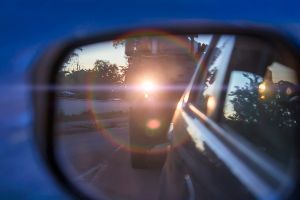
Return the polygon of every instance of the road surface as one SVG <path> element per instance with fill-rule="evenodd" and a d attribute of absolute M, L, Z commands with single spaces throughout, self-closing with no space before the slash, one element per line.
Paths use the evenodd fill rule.
<path fill-rule="evenodd" d="M 130 154 L 128 148 L 128 117 L 125 116 L 95 121 L 89 119 L 77 121 L 60 122 L 57 128 L 57 153 L 60 158 L 61 163 L 64 168 L 70 175 L 74 181 L 85 184 L 100 194 L 105 196 L 109 199 L 136 199 L 153 200 L 157 198 L 159 187 L 159 178 L 162 171 L 158 168 L 153 168 L 144 170 L 136 169 L 132 169 L 130 162 Z M 98 129 L 96 125 L 98 123 Z"/>
<path fill-rule="evenodd" d="M 128 102 L 121 100 L 92 100 L 88 99 L 64 98 L 59 98 L 58 100 L 58 104 L 59 110 L 63 112 L 64 114 L 69 115 L 79 114 L 86 111 L 91 110 L 97 113 L 102 112 L 107 112 L 123 110 L 123 111 L 127 111 L 128 107 Z"/>

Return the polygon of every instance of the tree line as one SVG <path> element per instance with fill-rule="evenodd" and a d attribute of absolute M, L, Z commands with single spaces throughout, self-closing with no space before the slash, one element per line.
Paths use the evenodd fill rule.
<path fill-rule="evenodd" d="M 93 91 L 93 97 L 99 99 L 104 99 L 123 96 L 115 91 L 115 88 L 124 85 L 126 75 L 128 67 L 126 66 L 119 66 L 106 60 L 97 59 L 94 63 L 93 68 L 86 68 L 80 65 L 78 61 L 78 55 L 76 52 L 72 52 L 65 60 L 62 65 L 58 73 L 58 83 L 65 89 L 59 94 L 65 96 L 71 93 L 73 97 L 82 98 L 87 98 L 87 93 L 92 91 L 88 91 L 77 86 L 82 86 L 87 89 L 90 86 L 105 86 L 103 90 Z"/>
<path fill-rule="evenodd" d="M 123 66 L 118 66 L 115 64 L 110 63 L 109 61 L 103 60 L 96 60 L 92 69 L 85 69 L 81 67 L 77 64 L 76 68 L 74 68 L 71 70 L 66 70 L 66 67 L 63 67 L 59 72 L 58 77 L 59 75 L 59 80 L 65 85 L 77 85 L 90 84 L 113 85 L 120 85 L 124 83 L 125 77 L 127 71 L 127 67 Z"/>

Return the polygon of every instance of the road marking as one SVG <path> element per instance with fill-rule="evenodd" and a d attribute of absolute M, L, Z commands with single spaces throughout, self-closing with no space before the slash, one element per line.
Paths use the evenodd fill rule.
<path fill-rule="evenodd" d="M 116 152 L 120 150 L 122 146 L 117 147 L 115 150 L 114 148 L 114 152 Z"/>
<path fill-rule="evenodd" d="M 88 170 L 82 174 L 77 177 L 77 179 L 82 179 L 86 176 L 87 176 L 92 173 L 96 171 L 99 172 L 99 171 L 103 171 L 107 166 L 107 161 L 105 160 L 102 162 L 101 162 L 96 166 Z"/>
<path fill-rule="evenodd" d="M 91 180 L 92 183 L 97 177 L 98 177 L 101 172 L 105 170 L 108 165 L 107 163 L 105 167 L 105 168 L 102 169 L 97 171 L 96 173 Z M 112 156 L 122 148 L 122 146 L 119 146 L 115 149 L 114 150 L 109 156 L 109 159 L 112 159 Z"/>
<path fill-rule="evenodd" d="M 82 180 L 85 177 L 93 173 L 94 172 L 96 172 L 95 176 L 93 176 L 92 180 L 91 178 L 91 183 L 97 176 L 97 175 L 106 169 L 108 165 L 108 161 L 107 160 L 101 161 L 99 164 L 94 167 L 93 167 L 85 172 L 81 174 L 77 177 L 78 180 Z M 122 147 L 123 146 L 117 146 L 119 147 L 115 148 L 109 157 L 110 157 L 115 153 L 119 151 Z"/>

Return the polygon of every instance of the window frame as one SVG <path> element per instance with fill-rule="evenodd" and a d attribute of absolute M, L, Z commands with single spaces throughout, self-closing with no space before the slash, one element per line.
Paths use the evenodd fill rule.
<path fill-rule="evenodd" d="M 200 65 L 203 65 L 199 71 L 196 75 L 196 79 L 193 83 L 192 88 L 190 95 L 190 97 L 187 103 L 189 103 L 193 105 L 197 110 L 203 114 L 208 117 L 207 114 L 200 110 L 199 105 L 197 101 L 200 93 L 199 86 L 203 84 L 205 80 L 208 70 L 208 62 L 210 59 L 212 55 L 214 48 L 215 48 L 222 37 L 223 36 L 230 36 L 237 37 L 233 35 L 216 35 L 213 41 L 213 38 L 212 40 L 211 45 L 208 50 L 208 53 L 206 57 Z M 208 118 L 212 119 L 214 122 L 218 123 L 222 113 L 223 113 L 223 108 L 225 101 L 224 97 L 226 96 L 227 90 L 228 89 L 224 90 L 221 90 L 217 103 L 218 104 L 213 115 Z M 228 65 L 226 71 L 225 71 L 222 84 L 228 84 L 229 80 L 229 74 L 230 76 L 229 70 L 231 70 L 230 63 L 231 59 L 231 55 L 230 55 Z M 231 51 L 231 54 L 233 53 L 235 48 L 236 42 L 234 41 L 233 47 Z"/>

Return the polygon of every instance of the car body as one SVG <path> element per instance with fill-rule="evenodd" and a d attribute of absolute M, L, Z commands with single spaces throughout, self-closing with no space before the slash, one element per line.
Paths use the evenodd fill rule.
<path fill-rule="evenodd" d="M 271 60 L 263 61 L 259 54 L 263 52 L 264 46 L 263 42 L 236 36 L 224 35 L 220 36 L 213 36 L 209 48 L 214 49 L 205 58 L 199 61 L 197 70 L 190 85 L 177 107 L 169 133 L 169 138 L 171 146 L 165 166 L 161 185 L 162 189 L 161 199 L 241 199 L 275 199 L 284 197 L 288 191 L 292 190 L 295 174 L 288 169 L 296 155 L 293 150 L 298 129 L 296 123 L 299 119 L 299 94 L 299 90 L 294 87 L 299 83 L 294 81 L 297 70 L 287 58 L 281 59 L 275 56 Z M 292 71 L 276 83 L 275 78 L 283 74 L 271 69 L 276 62 L 281 62 L 281 67 L 291 65 Z M 288 109 L 291 114 L 293 122 L 287 125 L 282 124 L 290 120 L 288 115 L 276 114 L 277 110 L 283 110 Z M 264 104 L 281 106 L 276 108 L 266 107 L 268 108 L 259 107 L 259 101 Z M 250 80 L 252 75 L 257 82 L 245 83 Z M 241 105 L 246 105 L 248 101 L 250 107 L 239 109 Z M 235 119 L 240 113 L 247 118 Z M 258 96 L 250 99 L 257 90 Z M 222 53 L 216 53 L 216 47 Z M 213 60 L 205 63 L 204 59 Z M 245 46 L 252 50 L 244 50 Z M 234 91 L 240 92 L 234 96 Z M 294 94 L 287 92 L 293 90 Z M 270 116 L 268 112 L 273 112 Z"/>

